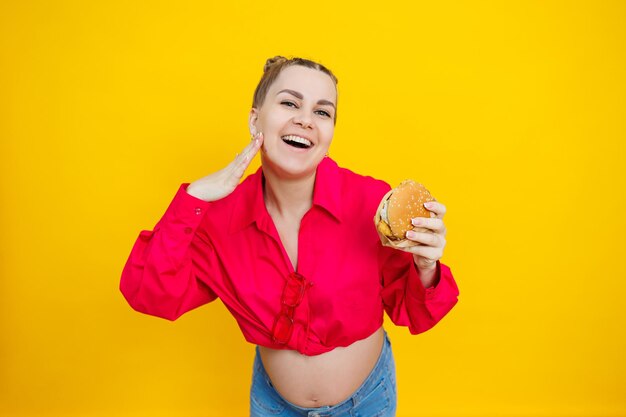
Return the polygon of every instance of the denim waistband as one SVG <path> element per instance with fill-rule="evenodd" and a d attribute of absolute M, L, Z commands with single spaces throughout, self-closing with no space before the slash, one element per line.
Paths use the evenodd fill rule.
<path fill-rule="evenodd" d="M 364 397 L 367 396 L 388 370 L 387 364 L 392 358 L 391 343 L 385 330 L 384 332 L 384 340 L 382 349 L 378 359 L 373 369 L 363 383 L 346 399 L 340 403 L 332 406 L 310 407 L 303 407 L 293 404 L 286 400 L 277 392 L 278 396 L 284 401 L 286 405 L 296 411 L 301 412 L 303 416 L 311 415 L 317 415 L 311 412 L 338 414 L 346 410 L 349 410 L 359 404 Z M 256 355 L 254 361 L 254 368 L 266 381 L 270 387 L 275 390 L 265 369 L 260 358 L 258 345 L 256 348 Z"/>

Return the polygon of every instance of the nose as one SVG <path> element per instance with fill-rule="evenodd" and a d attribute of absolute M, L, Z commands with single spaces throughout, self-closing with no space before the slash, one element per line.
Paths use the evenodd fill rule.
<path fill-rule="evenodd" d="M 304 112 L 299 112 L 298 114 L 294 116 L 293 121 L 295 124 L 299 125 L 303 128 L 305 129 L 309 129 L 313 127 L 313 123 L 311 117 Z"/>

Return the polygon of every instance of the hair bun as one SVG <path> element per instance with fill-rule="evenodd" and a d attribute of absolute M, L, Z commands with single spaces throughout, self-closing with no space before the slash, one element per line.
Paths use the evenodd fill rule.
<path fill-rule="evenodd" d="M 275 57 L 267 59 L 267 60 L 264 66 L 264 72 L 267 72 L 272 66 L 276 64 L 281 63 L 288 61 L 287 57 L 281 56 L 275 56 Z"/>

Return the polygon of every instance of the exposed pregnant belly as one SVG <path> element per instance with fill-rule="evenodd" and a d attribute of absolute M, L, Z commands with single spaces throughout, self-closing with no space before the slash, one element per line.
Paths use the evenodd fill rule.
<path fill-rule="evenodd" d="M 384 335 L 382 327 L 365 339 L 360 340 L 347 347 L 339 347 L 329 352 L 314 356 L 307 356 L 293 350 L 277 350 L 259 346 L 260 355 L 265 369 L 274 387 L 283 398 L 292 403 L 302 407 L 316 407 L 338 404 L 347 398 L 362 384 L 373 369 L 382 350 Z"/>

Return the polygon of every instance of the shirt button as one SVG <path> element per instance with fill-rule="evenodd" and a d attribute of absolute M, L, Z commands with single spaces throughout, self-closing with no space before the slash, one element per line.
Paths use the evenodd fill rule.
<path fill-rule="evenodd" d="M 200 215 L 202 213 L 202 209 L 198 207 L 196 208 L 195 209 L 195 213 L 196 215 Z"/>
<path fill-rule="evenodd" d="M 191 234 L 193 231 L 194 230 L 190 227 L 186 227 L 184 230 L 185 233 L 187 234 Z"/>

